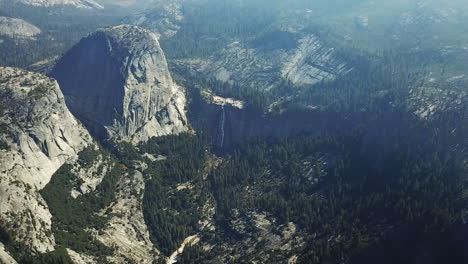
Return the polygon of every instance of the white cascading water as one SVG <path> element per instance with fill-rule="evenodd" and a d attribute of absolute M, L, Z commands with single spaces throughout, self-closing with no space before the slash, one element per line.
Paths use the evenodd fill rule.
<path fill-rule="evenodd" d="M 220 148 L 223 148 L 224 144 L 225 132 L 225 113 L 224 104 L 222 107 L 222 112 L 220 124 L 220 131 L 219 138 Z"/>

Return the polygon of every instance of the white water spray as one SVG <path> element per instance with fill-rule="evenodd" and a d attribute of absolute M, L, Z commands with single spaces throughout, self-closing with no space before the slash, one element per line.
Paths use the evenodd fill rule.
<path fill-rule="evenodd" d="M 220 131 L 219 140 L 220 146 L 222 149 L 224 145 L 225 131 L 225 109 L 223 104 L 222 108 L 222 112 L 220 126 Z"/>

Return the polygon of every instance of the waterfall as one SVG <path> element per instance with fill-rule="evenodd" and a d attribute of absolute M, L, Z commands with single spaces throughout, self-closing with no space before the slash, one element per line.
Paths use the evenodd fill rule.
<path fill-rule="evenodd" d="M 225 134 L 225 109 L 223 104 L 222 109 L 222 111 L 220 123 L 219 144 L 220 148 L 223 148 L 224 144 Z"/>

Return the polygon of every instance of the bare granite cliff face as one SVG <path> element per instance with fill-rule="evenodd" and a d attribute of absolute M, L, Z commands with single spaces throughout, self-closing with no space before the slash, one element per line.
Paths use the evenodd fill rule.
<path fill-rule="evenodd" d="M 113 255 L 107 258 L 110 263 L 126 263 L 129 259 L 134 261 L 135 263 L 150 264 L 159 258 L 160 253 L 151 241 L 147 225 L 144 220 L 143 209 L 143 198 L 145 187 L 143 174 L 139 171 L 135 171 L 121 178 L 119 183 L 119 187 L 116 193 L 116 201 L 108 210 L 109 221 L 105 228 L 99 232 L 97 239 L 105 245 L 114 249 Z"/>
<path fill-rule="evenodd" d="M 3 226 L 8 230 L 13 230 L 14 239 L 25 245 L 34 252 L 47 252 L 54 249 L 55 241 L 51 229 L 51 215 L 46 204 L 39 191 L 47 185 L 53 175 L 64 163 L 76 160 L 78 152 L 94 143 L 89 134 L 67 109 L 63 95 L 56 81 L 42 75 L 14 68 L 8 68 L 0 67 L 0 219 Z"/>
<path fill-rule="evenodd" d="M 21 19 L 6 17 L 1 16 L 0 19 L 0 35 L 4 35 L 12 38 L 27 39 L 33 39 L 42 32 L 41 30 L 36 26 Z"/>
<path fill-rule="evenodd" d="M 106 136 L 113 139 L 135 143 L 145 141 L 154 136 L 161 136 L 171 134 L 177 134 L 188 130 L 185 108 L 186 100 L 183 90 L 175 84 L 169 72 L 165 56 L 158 42 L 156 34 L 136 26 L 122 25 L 108 28 L 101 29 L 85 38 L 65 55 L 57 64 L 51 75 L 57 79 L 63 90 L 70 110 L 94 133 L 100 136 Z"/>
<path fill-rule="evenodd" d="M 338 57 L 335 50 L 326 46 L 316 35 L 303 35 L 284 31 L 272 32 L 273 36 L 283 39 L 281 43 L 261 41 L 250 43 L 239 41 L 234 41 L 226 47 L 207 59 L 185 59 L 174 61 L 174 67 L 176 71 L 187 72 L 197 75 L 207 76 L 209 78 L 214 78 L 220 81 L 267 91 L 285 80 L 297 85 L 311 85 L 324 81 L 331 81 L 353 69 L 344 61 Z"/>
<path fill-rule="evenodd" d="M 161 38 L 172 38 L 181 28 L 181 23 L 184 19 L 184 15 L 182 11 L 183 4 L 188 0 L 153 0 L 148 2 L 147 7 L 145 11 L 130 15 L 123 20 L 124 23 L 140 26 L 148 29 L 156 33 Z"/>

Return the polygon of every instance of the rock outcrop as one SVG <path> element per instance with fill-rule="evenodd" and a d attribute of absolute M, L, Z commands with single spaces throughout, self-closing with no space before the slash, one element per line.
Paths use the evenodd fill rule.
<path fill-rule="evenodd" d="M 423 86 L 418 87 L 411 89 L 405 103 L 407 110 L 415 114 L 422 119 L 431 119 L 439 113 L 451 111 L 454 112 L 462 112 L 466 115 L 468 114 L 468 110 L 465 105 L 468 105 L 468 97 L 466 88 L 468 84 L 468 79 L 463 75 L 458 76 L 454 76 L 446 80 L 441 80 L 437 83 L 429 82 Z"/>
<path fill-rule="evenodd" d="M 350 71 L 351 67 L 338 57 L 334 49 L 323 44 L 317 36 L 311 35 L 301 36 L 295 33 L 285 32 L 274 32 L 278 37 L 284 40 L 280 44 L 263 41 L 256 43 L 247 43 L 239 41 L 235 41 L 208 59 L 192 59 L 175 61 L 175 69 L 184 72 L 188 71 L 197 75 L 201 74 L 210 78 L 214 78 L 220 81 L 261 90 L 268 90 L 285 80 L 297 85 L 311 85 L 323 81 L 333 80 L 338 76 L 345 74 Z"/>
<path fill-rule="evenodd" d="M 12 38 L 27 39 L 34 39 L 34 37 L 41 33 L 41 30 L 37 27 L 21 19 L 6 17 L 0 17 L 0 35 L 4 35 Z"/>
<path fill-rule="evenodd" d="M 72 112 L 96 135 L 109 137 L 113 139 L 135 143 L 145 141 L 154 136 L 160 136 L 184 132 L 188 130 L 185 108 L 186 101 L 184 92 L 179 86 L 175 84 L 169 72 L 165 56 L 158 42 L 156 34 L 136 26 L 122 25 L 108 28 L 101 29 L 85 38 L 68 52 L 56 65 L 51 74 L 57 79 L 65 95 L 67 104 Z"/>
<path fill-rule="evenodd" d="M 55 172 L 66 162 L 70 162 L 76 159 L 79 151 L 94 143 L 89 134 L 67 109 L 63 95 L 56 81 L 42 75 L 14 68 L 2 68 L 0 70 L 0 219 L 7 230 L 14 230 L 14 239 L 24 244 L 34 252 L 46 252 L 54 249 L 55 242 L 51 230 L 51 215 L 45 202 L 39 193 L 48 183 Z"/>
<path fill-rule="evenodd" d="M 145 184 L 143 175 L 140 171 L 135 171 L 125 177 L 122 177 L 119 183 L 120 188 L 116 191 L 116 201 L 108 210 L 110 219 L 104 230 L 100 231 L 97 239 L 107 246 L 115 249 L 113 255 L 107 258 L 110 263 L 128 263 L 128 259 L 135 263 L 148 264 L 154 263 L 160 253 L 153 245 L 150 239 L 148 228 L 145 223 L 143 212 L 143 197 L 145 189 Z"/>
<path fill-rule="evenodd" d="M 74 264 L 96 264 L 97 262 L 94 258 L 83 254 L 81 254 L 70 249 L 67 249 L 67 252 Z"/>
<path fill-rule="evenodd" d="M 184 20 L 184 16 L 182 12 L 182 6 L 186 0 L 153 0 L 150 5 L 148 5 L 144 12 L 131 15 L 123 20 L 124 23 L 140 26 L 155 32 L 159 37 L 166 38 L 171 38 L 180 30 L 182 21 Z"/>

